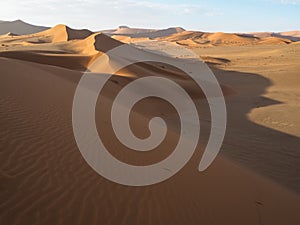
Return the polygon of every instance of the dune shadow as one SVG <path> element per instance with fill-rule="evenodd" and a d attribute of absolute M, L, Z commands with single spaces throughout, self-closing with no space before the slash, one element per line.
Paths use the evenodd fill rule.
<path fill-rule="evenodd" d="M 222 148 L 222 152 L 223 156 L 230 158 L 239 163 L 255 171 L 263 176 L 270 178 L 274 181 L 295 191 L 300 193 L 300 154 L 299 150 L 300 142 L 300 138 L 296 136 L 291 135 L 257 124 L 249 119 L 248 115 L 254 108 L 264 107 L 276 104 L 282 104 L 282 102 L 263 97 L 267 89 L 273 85 L 271 81 L 258 74 L 250 73 L 245 73 L 237 71 L 228 71 L 222 70 L 211 63 L 210 66 L 220 83 L 232 87 L 237 93 L 226 97 L 226 101 L 228 117 L 226 134 Z M 270 115 L 273 113 L 270 110 Z"/>

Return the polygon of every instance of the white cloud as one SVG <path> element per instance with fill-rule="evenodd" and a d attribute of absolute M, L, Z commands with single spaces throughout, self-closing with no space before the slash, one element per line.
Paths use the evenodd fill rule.
<path fill-rule="evenodd" d="M 187 19 L 193 17 L 195 18 L 222 15 L 218 10 L 203 6 L 201 4 L 179 3 L 166 3 L 147 0 L 138 1 L 130 0 L 44 0 L 41 4 L 41 0 L 24 0 L 22 1 L 14 0 L 0 2 L 0 11 L 1 19 L 17 19 L 19 18 L 32 23 L 47 25 L 52 26 L 58 23 L 65 23 L 71 26 L 78 27 L 88 27 L 92 29 L 98 29 L 114 27 L 123 24 L 131 26 L 152 27 L 162 27 L 188 24 Z M 176 24 L 179 20 L 181 24 Z"/>
<path fill-rule="evenodd" d="M 297 4 L 300 4 L 300 0 L 282 0 L 280 1 L 284 4 L 295 4 L 293 5 Z"/>
<path fill-rule="evenodd" d="M 270 2 L 283 4 L 286 5 L 300 5 L 300 0 L 269 0 Z"/>

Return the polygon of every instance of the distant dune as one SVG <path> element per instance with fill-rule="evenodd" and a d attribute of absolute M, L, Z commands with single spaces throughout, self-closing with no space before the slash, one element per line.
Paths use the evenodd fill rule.
<path fill-rule="evenodd" d="M 288 31 L 286 32 L 280 32 L 278 36 L 279 37 L 285 38 L 289 39 L 293 41 L 300 41 L 300 31 Z"/>
<path fill-rule="evenodd" d="M 284 32 L 280 32 L 281 35 L 286 36 L 300 37 L 300 31 L 298 30 L 296 31 L 290 31 Z"/>
<path fill-rule="evenodd" d="M 275 37 L 281 38 L 283 39 L 287 39 L 294 42 L 300 41 L 300 31 L 289 31 L 285 32 L 281 32 L 277 33 L 273 32 L 251 32 L 242 34 L 242 35 L 247 36 L 262 38 Z"/>
<path fill-rule="evenodd" d="M 262 39 L 258 42 L 261 44 L 289 44 L 293 42 L 290 39 L 278 37 L 266 37 L 264 38 L 260 38 Z"/>
<path fill-rule="evenodd" d="M 279 37 L 272 36 L 267 32 L 255 34 L 241 34 L 217 32 L 218 33 L 210 33 L 195 31 L 185 31 L 180 33 L 170 35 L 165 37 L 157 38 L 157 40 L 164 41 L 168 41 L 175 42 L 179 44 L 192 47 L 201 46 L 208 46 L 231 45 L 240 45 L 267 44 L 288 44 L 292 42 L 291 38 L 283 38 L 283 36 Z"/>
<path fill-rule="evenodd" d="M 191 46 L 198 45 L 206 45 L 210 46 L 215 45 L 233 45 L 237 44 L 242 45 L 249 44 L 257 40 L 255 39 L 257 38 L 248 37 L 244 37 L 236 34 L 224 33 L 220 32 L 214 33 L 208 33 L 195 31 L 186 31 L 180 33 L 171 35 L 167 37 L 160 38 L 157 40 L 163 40 L 168 41 L 175 42 L 179 44 Z"/>
<path fill-rule="evenodd" d="M 244 37 L 236 34 L 227 33 L 219 32 L 217 33 L 209 34 L 205 34 L 204 37 L 211 42 L 211 43 L 216 45 L 221 44 L 248 44 L 256 40 L 256 39 Z"/>
<path fill-rule="evenodd" d="M 156 29 L 134 28 L 126 26 L 119 26 L 119 28 L 99 31 L 109 36 L 113 36 L 120 40 L 125 40 L 125 42 L 134 42 L 138 40 L 134 39 L 128 39 L 124 37 L 137 38 L 148 38 L 152 39 L 157 38 L 167 38 L 165 40 L 176 39 L 176 34 L 180 34 L 178 41 L 186 45 L 209 44 L 213 45 L 228 44 L 246 44 L 251 42 L 251 39 L 242 39 L 245 38 L 260 38 L 260 39 L 272 37 L 281 38 L 277 42 L 276 39 L 262 40 L 264 44 L 269 42 L 276 43 L 287 43 L 289 40 L 293 42 L 300 41 L 300 31 L 296 30 L 295 31 L 277 32 L 279 33 L 271 32 L 259 32 L 237 33 L 236 34 L 230 33 L 223 33 L 221 32 L 213 33 L 193 31 L 187 31 L 180 27 L 173 27 L 165 29 Z M 9 21 L 0 21 L 0 35 L 9 33 L 13 35 L 21 35 L 32 34 L 47 30 L 48 27 L 32 25 L 21 20 Z M 80 39 L 87 37 L 94 32 L 87 30 L 73 30 L 68 27 L 63 28 L 61 24 L 56 27 L 51 28 L 51 32 L 61 32 L 59 33 L 68 32 L 67 36 L 63 34 L 52 41 L 57 42 L 61 40 L 69 40 L 76 39 L 79 34 Z M 202 38 L 198 38 L 201 33 Z"/>
<path fill-rule="evenodd" d="M 148 29 L 136 28 L 132 28 L 125 26 L 121 26 L 116 29 L 110 30 L 103 30 L 102 32 L 109 35 L 115 35 L 128 36 L 134 38 L 155 38 L 167 36 L 173 34 L 179 33 L 183 31 L 184 31 L 184 29 L 179 27 L 176 27 L 164 29 Z"/>
<path fill-rule="evenodd" d="M 48 27 L 38 26 L 32 25 L 25 22 L 21 20 L 16 20 L 14 21 L 0 21 L 0 34 L 13 33 L 19 35 L 30 34 L 35 33 L 48 29 Z"/>

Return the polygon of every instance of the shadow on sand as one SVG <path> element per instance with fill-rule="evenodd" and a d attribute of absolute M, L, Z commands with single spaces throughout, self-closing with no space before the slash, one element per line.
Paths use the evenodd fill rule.
<path fill-rule="evenodd" d="M 282 103 L 277 101 L 263 97 L 267 89 L 273 85 L 271 81 L 258 74 L 238 72 L 239 71 L 225 71 L 218 68 L 214 65 L 209 65 L 220 82 L 233 88 L 238 93 L 226 97 L 227 110 L 228 116 L 228 121 L 226 134 L 222 149 L 223 156 L 231 158 L 238 163 L 246 166 L 264 176 L 270 178 L 276 182 L 289 188 L 299 193 L 300 191 L 300 138 L 295 136 L 284 133 L 255 123 L 248 118 L 248 114 L 255 108 L 268 106 Z M 270 110 L 270 115 L 273 113 Z"/>

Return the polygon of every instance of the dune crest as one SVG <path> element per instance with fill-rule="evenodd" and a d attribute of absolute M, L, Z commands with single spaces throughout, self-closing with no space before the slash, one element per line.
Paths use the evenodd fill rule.
<path fill-rule="evenodd" d="M 51 42 L 61 42 L 79 39 L 84 39 L 94 33 L 86 29 L 79 30 L 73 29 L 65 25 L 61 24 L 59 24 L 45 31 L 41 32 L 35 35 L 45 36 L 49 38 L 50 38 Z"/>
<path fill-rule="evenodd" d="M 89 55 L 93 55 L 101 53 L 104 53 L 115 47 L 122 45 L 123 43 L 100 32 L 96 32 L 98 33 L 94 33 L 82 40 L 76 40 L 67 44 L 68 48 L 74 50 L 79 53 L 82 54 Z"/>

